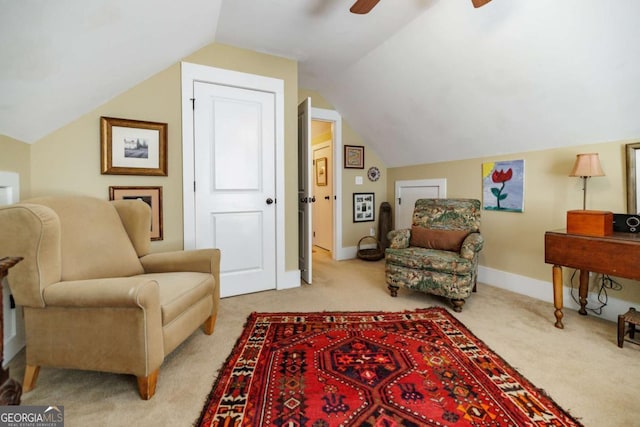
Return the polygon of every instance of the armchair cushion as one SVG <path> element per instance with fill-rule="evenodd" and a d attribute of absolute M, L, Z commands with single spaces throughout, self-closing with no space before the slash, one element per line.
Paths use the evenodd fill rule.
<path fill-rule="evenodd" d="M 396 265 L 420 271 L 423 270 L 436 271 L 450 275 L 471 275 L 475 267 L 472 261 L 461 257 L 458 253 L 447 251 L 414 247 L 396 250 L 392 249 L 386 251 L 386 259 L 387 265 Z"/>
<path fill-rule="evenodd" d="M 136 277 L 159 283 L 159 296 L 162 319 L 162 325 L 164 326 L 170 323 L 187 310 L 191 306 L 201 299 L 214 292 L 214 283 L 210 274 L 194 272 L 176 272 L 172 273 L 165 273 L 145 274 Z"/>
<path fill-rule="evenodd" d="M 410 245 L 423 248 L 459 252 L 462 245 L 463 241 L 470 232 L 467 230 L 439 230 L 427 228 L 419 226 L 413 226 L 411 230 Z"/>

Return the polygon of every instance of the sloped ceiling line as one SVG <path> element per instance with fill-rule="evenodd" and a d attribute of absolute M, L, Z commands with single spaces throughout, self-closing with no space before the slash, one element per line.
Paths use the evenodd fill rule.
<path fill-rule="evenodd" d="M 88 2 L 81 0 L 0 0 L 0 133 L 29 143 L 34 142 L 206 45 L 215 42 L 296 59 L 299 63 L 299 85 L 322 94 L 390 167 L 636 138 L 640 135 L 640 104 L 636 98 L 640 90 L 640 51 L 635 44 L 640 38 L 640 2 L 633 0 L 606 2 L 599 0 L 496 0 L 476 10 L 468 0 L 382 0 L 370 13 L 360 16 L 349 13 L 350 5 L 338 0 L 186 0 L 178 3 L 171 0 L 99 0 Z"/>

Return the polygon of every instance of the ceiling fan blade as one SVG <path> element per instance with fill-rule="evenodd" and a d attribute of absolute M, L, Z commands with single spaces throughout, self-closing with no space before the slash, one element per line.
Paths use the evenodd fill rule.
<path fill-rule="evenodd" d="M 479 8 L 479 7 L 483 6 L 491 1 L 492 0 L 472 0 L 473 5 L 475 8 Z"/>
<path fill-rule="evenodd" d="M 350 12 L 357 14 L 366 14 L 370 12 L 376 5 L 380 0 L 357 0 L 350 9 Z"/>

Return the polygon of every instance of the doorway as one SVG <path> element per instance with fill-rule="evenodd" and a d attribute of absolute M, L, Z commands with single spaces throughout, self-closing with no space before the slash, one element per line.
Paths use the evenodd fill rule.
<path fill-rule="evenodd" d="M 341 116 L 337 111 L 317 108 L 311 108 L 312 135 L 310 143 L 315 157 L 317 149 L 321 149 L 319 157 L 327 157 L 326 169 L 327 185 L 323 186 L 313 186 L 316 193 L 316 202 L 314 203 L 313 228 L 316 233 L 314 240 L 314 245 L 320 240 L 318 246 L 330 252 L 332 259 L 339 260 L 350 257 L 342 249 L 342 154 L 342 121 Z M 320 218 L 320 224 L 316 220 L 316 206 L 321 207 L 320 212 L 324 212 L 324 218 Z M 315 175 L 317 162 L 314 166 L 314 184 L 317 180 Z M 324 179 L 320 177 L 320 184 Z"/>
<path fill-rule="evenodd" d="M 314 195 L 317 200 L 313 203 L 312 226 L 312 238 L 313 246 L 332 252 L 333 250 L 333 183 L 332 128 L 332 123 L 312 120 L 312 142 L 314 178 Z"/>

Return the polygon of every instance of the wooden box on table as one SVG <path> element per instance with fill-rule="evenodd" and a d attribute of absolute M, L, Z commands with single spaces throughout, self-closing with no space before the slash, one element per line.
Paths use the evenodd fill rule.
<path fill-rule="evenodd" d="M 586 210 L 572 210 L 567 212 L 567 233 L 572 234 L 576 234 L 592 236 L 608 236 L 613 234 L 613 213 L 608 211 Z"/>

